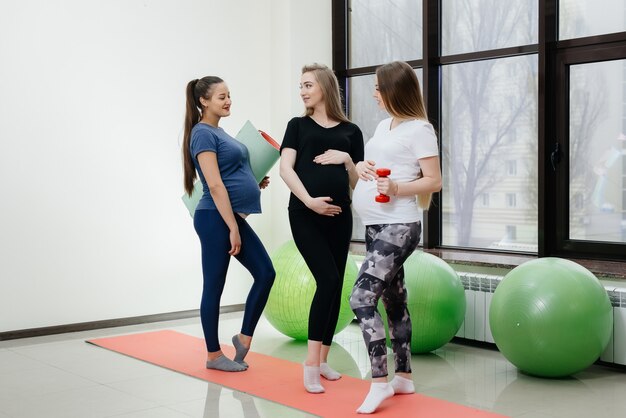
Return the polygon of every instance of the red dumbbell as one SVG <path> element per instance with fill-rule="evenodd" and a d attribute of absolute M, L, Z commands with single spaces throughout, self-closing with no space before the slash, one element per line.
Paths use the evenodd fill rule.
<path fill-rule="evenodd" d="M 378 177 L 383 177 L 383 178 L 387 177 L 391 174 L 391 170 L 387 168 L 380 168 L 376 170 L 376 175 L 377 173 Z M 375 197 L 375 201 L 379 203 L 386 203 L 390 201 L 390 197 L 387 195 L 381 193 Z"/>

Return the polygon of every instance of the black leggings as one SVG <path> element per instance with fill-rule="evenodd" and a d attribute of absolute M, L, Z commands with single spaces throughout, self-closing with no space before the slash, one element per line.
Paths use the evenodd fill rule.
<path fill-rule="evenodd" d="M 343 280 L 352 232 L 352 214 L 349 208 L 344 208 L 341 213 L 332 217 L 320 215 L 308 209 L 289 211 L 289 217 L 291 229 L 295 244 L 303 257 L 316 282 L 317 287 L 311 304 L 308 327 L 308 339 L 314 341 L 320 341 L 327 346 L 331 345 L 338 318 L 343 284 Z"/>

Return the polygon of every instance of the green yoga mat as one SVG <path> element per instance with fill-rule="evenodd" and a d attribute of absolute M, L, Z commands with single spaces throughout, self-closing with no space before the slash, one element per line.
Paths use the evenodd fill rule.
<path fill-rule="evenodd" d="M 246 122 L 235 138 L 247 147 L 249 154 L 249 160 L 251 168 L 257 182 L 259 184 L 279 158 L 279 145 L 269 135 L 264 132 L 257 130 L 250 121 Z M 194 184 L 194 189 L 190 197 L 185 193 L 182 197 L 183 202 L 189 211 L 190 215 L 193 217 L 199 201 L 203 194 L 203 186 L 199 180 Z"/>

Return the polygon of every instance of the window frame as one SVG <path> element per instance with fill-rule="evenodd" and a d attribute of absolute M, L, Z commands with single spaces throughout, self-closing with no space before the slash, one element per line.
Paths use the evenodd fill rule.
<path fill-rule="evenodd" d="M 541 256 L 565 256 L 571 258 L 587 258 L 626 261 L 626 243 L 602 244 L 587 242 L 572 242 L 563 239 L 564 223 L 568 221 L 568 216 L 562 216 L 563 207 L 567 205 L 568 185 L 565 176 L 556 174 L 552 169 L 551 156 L 558 142 L 560 155 L 568 155 L 567 145 L 558 139 L 565 122 L 562 110 L 563 89 L 562 58 L 576 53 L 590 58 L 602 56 L 604 50 L 616 47 L 626 50 L 626 32 L 615 33 L 558 41 L 558 0 L 538 0 L 538 42 L 534 44 L 443 56 L 441 52 L 442 12 L 441 0 L 422 0 L 423 36 L 422 59 L 407 61 L 413 68 L 421 68 L 423 72 L 423 95 L 430 121 L 437 132 L 442 132 L 441 114 L 442 104 L 442 67 L 446 65 L 534 54 L 538 57 L 537 145 L 538 205 L 537 218 L 538 252 L 526 254 Z M 350 40 L 349 0 L 332 0 L 332 48 L 333 66 L 346 97 L 349 97 L 348 79 L 355 76 L 374 74 L 377 66 L 350 68 L 348 63 Z M 441 193 L 436 193 L 430 210 L 424 212 L 423 238 L 424 248 L 458 248 L 469 251 L 520 254 L 525 253 L 496 250 L 442 246 L 442 202 Z"/>
<path fill-rule="evenodd" d="M 557 186 L 557 194 L 554 204 L 554 211 L 560 215 L 554 225 L 554 233 L 556 237 L 555 250 L 559 255 L 570 257 L 582 256 L 586 257 L 608 259 L 626 259 L 626 243 L 621 243 L 575 239 L 569 238 L 570 206 L 570 169 L 568 157 L 570 153 L 569 130 L 570 117 L 569 112 L 569 81 L 570 67 L 574 65 L 595 63 L 626 59 L 626 40 L 601 44 L 602 48 L 595 44 L 595 37 L 589 37 L 590 44 L 575 43 L 576 46 L 565 46 L 558 49 L 555 57 L 556 69 L 556 105 L 557 122 L 555 139 L 559 144 L 559 154 L 556 167 L 552 168 Z"/>

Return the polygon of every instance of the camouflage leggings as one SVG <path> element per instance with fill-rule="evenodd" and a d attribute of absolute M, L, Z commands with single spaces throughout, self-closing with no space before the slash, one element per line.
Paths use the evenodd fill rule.
<path fill-rule="evenodd" d="M 416 248 L 421 237 L 421 221 L 416 223 L 372 225 L 366 227 L 366 255 L 350 297 L 350 305 L 358 320 L 371 361 L 373 378 L 387 376 L 387 354 L 384 323 L 376 307 L 381 296 L 386 311 L 395 363 L 395 372 L 411 373 L 410 358 L 411 322 L 407 306 L 406 290 L 404 284 L 404 274 L 403 263 Z"/>

